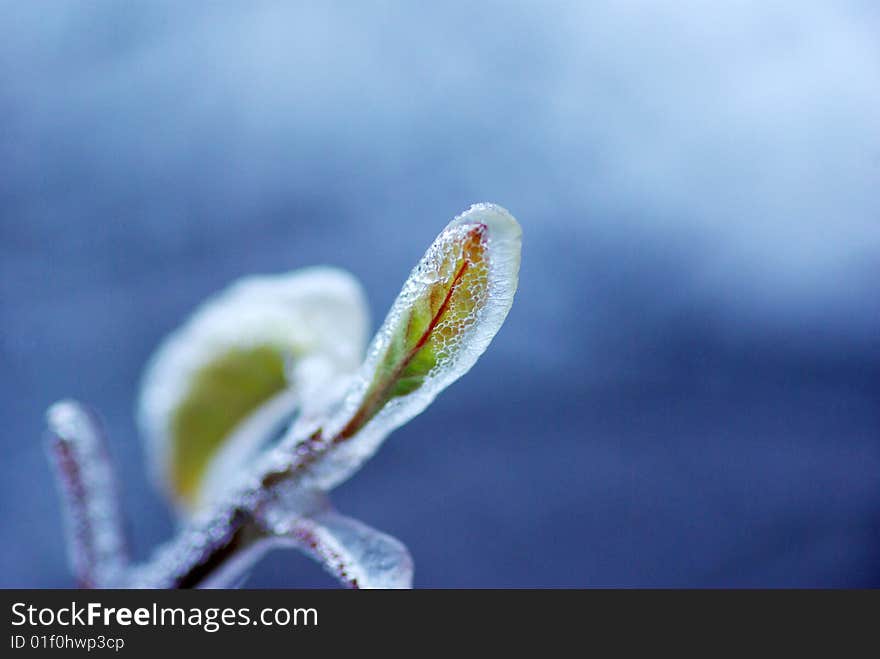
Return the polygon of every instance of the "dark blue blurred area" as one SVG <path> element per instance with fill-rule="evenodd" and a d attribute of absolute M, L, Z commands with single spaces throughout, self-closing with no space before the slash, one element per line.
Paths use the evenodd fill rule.
<path fill-rule="evenodd" d="M 3 2 L 0 47 L 0 499 L 3 532 L 0 587 L 70 586 L 57 500 L 42 446 L 43 410 L 68 395 L 92 404 L 104 415 L 122 480 L 134 548 L 140 558 L 173 533 L 173 518 L 148 481 L 132 413 L 142 367 L 157 344 L 205 297 L 241 275 L 326 263 L 348 269 L 364 282 L 377 326 L 411 268 L 446 221 L 475 201 L 507 206 L 524 227 L 521 285 L 508 321 L 478 365 L 419 417 L 390 437 L 378 455 L 333 495 L 339 509 L 403 540 L 416 558 L 416 586 L 880 586 L 880 13 L 872 2 L 621 3 L 411 3 L 123 2 L 85 3 Z M 295 553 L 276 553 L 258 567 L 250 586 L 332 586 L 320 568 Z"/>

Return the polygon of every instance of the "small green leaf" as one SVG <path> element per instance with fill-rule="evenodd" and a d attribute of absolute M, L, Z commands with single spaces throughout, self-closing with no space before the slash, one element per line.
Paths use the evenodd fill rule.
<path fill-rule="evenodd" d="M 232 487 L 263 447 L 262 437 L 279 429 L 295 410 L 316 405 L 326 381 L 354 371 L 362 358 L 368 326 L 366 303 L 360 286 L 352 276 L 334 268 L 318 267 L 274 275 L 249 276 L 235 282 L 200 305 L 183 324 L 163 340 L 145 369 L 138 404 L 138 420 L 146 443 L 154 476 L 181 515 L 189 515 L 222 497 L 226 487 Z"/>
<path fill-rule="evenodd" d="M 468 371 L 486 349 L 509 313 L 517 287 L 521 252 L 521 228 L 513 216 L 501 206 L 486 203 L 473 205 L 444 228 L 412 271 L 368 349 L 365 360 L 325 419 L 293 427 L 286 444 L 295 449 L 260 481 L 269 488 L 289 478 L 304 479 L 299 485 L 326 491 L 347 479 L 376 451 L 388 434 L 423 411 L 440 392 Z"/>
<path fill-rule="evenodd" d="M 374 376 L 358 412 L 342 430 L 337 441 L 350 437 L 375 416 L 391 399 L 412 394 L 419 389 L 441 361 L 457 348 L 460 337 L 475 323 L 489 293 L 488 226 L 482 222 L 473 222 L 445 232 L 432 248 L 427 258 L 414 273 L 411 288 L 413 295 L 407 306 L 388 330 L 387 346 L 378 361 Z"/>

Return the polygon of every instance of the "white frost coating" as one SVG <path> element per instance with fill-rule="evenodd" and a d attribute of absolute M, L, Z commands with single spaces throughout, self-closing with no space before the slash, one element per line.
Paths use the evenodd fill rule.
<path fill-rule="evenodd" d="M 340 581 L 352 587 L 363 589 L 407 589 L 412 587 L 413 571 L 413 561 L 407 549 L 400 541 L 361 522 L 328 509 L 313 516 L 291 518 L 286 524 L 276 526 L 273 530 L 276 535 L 272 541 L 279 546 L 293 546 L 312 556 Z"/>
<path fill-rule="evenodd" d="M 55 454 L 55 464 L 64 495 L 62 499 L 68 535 L 68 548 L 75 573 L 85 582 L 95 586 L 109 586 L 118 582 L 127 564 L 127 554 L 122 519 L 117 503 L 118 494 L 100 429 L 88 411 L 74 401 L 64 400 L 53 404 L 47 412 L 47 420 L 53 443 L 51 448 Z"/>
<path fill-rule="evenodd" d="M 438 270 L 446 255 L 460 248 L 460 238 L 471 229 L 484 225 L 488 264 L 488 289 L 483 302 L 475 311 L 475 316 L 456 337 L 454 345 L 446 346 L 444 355 L 419 388 L 410 394 L 393 399 L 350 440 L 341 443 L 314 465 L 306 477 L 311 485 L 327 491 L 352 475 L 375 451 L 388 434 L 423 411 L 441 391 L 468 371 L 488 346 L 508 314 L 517 287 L 521 253 L 521 228 L 513 216 L 505 209 L 495 204 L 481 203 L 474 205 L 453 220 L 439 235 L 410 275 L 368 350 L 367 357 L 338 409 L 324 426 L 323 437 L 334 437 L 352 417 L 362 402 L 395 330 L 416 299 L 422 297 L 441 276 Z"/>
<path fill-rule="evenodd" d="M 132 567 L 127 573 L 124 583 L 125 588 L 155 588 L 164 589 L 178 587 L 181 579 L 185 577 L 193 565 L 198 565 L 213 547 L 223 545 L 228 539 L 231 527 L 230 520 L 234 515 L 234 509 L 229 509 L 223 514 L 206 515 L 202 517 L 200 512 L 188 525 L 184 532 L 179 533 L 173 540 L 157 548 L 149 561 Z M 243 550 L 243 554 L 250 554 L 249 547 Z M 213 584 L 207 583 L 208 588 Z"/>
<path fill-rule="evenodd" d="M 147 453 L 154 478 L 169 494 L 170 424 L 174 411 L 187 393 L 194 374 L 218 356 L 235 348 L 272 345 L 294 357 L 289 376 L 295 389 L 310 392 L 317 389 L 314 379 L 354 371 L 362 357 L 368 326 L 368 312 L 361 286 L 350 274 L 334 268 L 314 267 L 280 275 L 245 277 L 203 303 L 183 326 L 168 336 L 153 356 L 145 371 L 138 408 L 138 420 L 147 445 Z M 312 368 L 296 368 L 300 360 L 308 360 Z M 214 485 L 223 478 L 214 470 L 211 481 Z M 246 443 L 251 434 L 241 433 L 237 436 Z M 212 487 L 211 498 L 216 494 L 216 488 Z M 322 368 L 313 367 L 319 361 Z"/>
<path fill-rule="evenodd" d="M 350 587 L 399 589 L 412 587 L 413 561 L 406 547 L 395 538 L 336 512 L 322 493 L 292 488 L 286 496 L 260 507 L 254 514 L 254 520 L 264 532 L 228 557 L 220 568 L 196 585 L 200 588 L 227 588 L 239 583 L 262 556 L 271 549 L 288 547 L 300 550 L 319 562 L 328 572 Z M 223 543 L 228 537 L 227 517 L 206 514 L 197 516 L 186 531 L 175 540 L 159 548 L 150 561 L 131 570 L 122 584 L 129 588 L 173 588 L 185 576 L 189 566 L 196 565 L 211 547 Z"/>
<path fill-rule="evenodd" d="M 219 502 L 231 491 L 242 488 L 247 483 L 248 471 L 247 467 L 263 445 L 266 438 L 279 431 L 297 407 L 300 397 L 297 390 L 292 388 L 282 391 L 264 403 L 240 423 L 225 440 L 211 460 L 202 479 L 194 508 L 202 509 Z"/>

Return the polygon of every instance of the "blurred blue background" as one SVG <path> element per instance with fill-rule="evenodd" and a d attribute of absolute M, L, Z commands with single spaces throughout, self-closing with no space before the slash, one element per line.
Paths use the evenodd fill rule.
<path fill-rule="evenodd" d="M 172 534 L 174 520 L 147 480 L 132 413 L 141 369 L 157 343 L 205 297 L 242 275 L 325 263 L 347 268 L 364 282 L 377 326 L 410 269 L 445 222 L 475 201 L 494 201 L 510 209 L 525 228 L 520 290 L 508 321 L 478 365 L 415 420 L 391 436 L 382 451 L 333 496 L 340 509 L 402 539 L 415 555 L 417 587 L 502 586 L 880 586 L 880 10 L 870 2 L 748 2 L 445 3 L 145 2 L 2 2 L 0 52 L 0 501 L 3 533 L 0 587 L 71 586 L 53 483 L 42 450 L 43 410 L 68 395 L 94 404 L 107 421 L 138 557 Z M 318 566 L 295 553 L 276 553 L 257 568 L 250 586 L 333 586 Z"/>

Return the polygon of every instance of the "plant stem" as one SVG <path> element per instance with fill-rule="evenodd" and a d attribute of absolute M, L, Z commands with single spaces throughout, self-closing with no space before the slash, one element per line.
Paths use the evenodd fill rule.
<path fill-rule="evenodd" d="M 114 584 L 128 567 L 128 552 L 123 530 L 122 516 L 118 506 L 118 492 L 106 447 L 104 435 L 94 415 L 85 408 L 72 401 L 62 401 L 52 406 L 48 412 L 49 438 L 48 449 L 54 465 L 64 505 L 68 547 L 76 578 L 82 587 L 105 587 Z"/>

